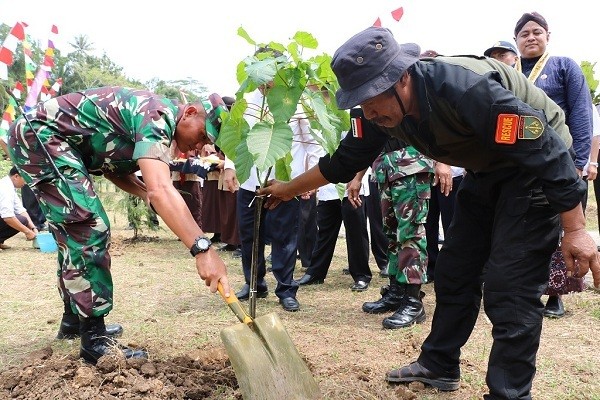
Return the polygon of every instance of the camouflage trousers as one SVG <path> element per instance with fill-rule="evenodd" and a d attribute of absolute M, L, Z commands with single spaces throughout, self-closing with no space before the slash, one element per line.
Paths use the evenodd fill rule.
<path fill-rule="evenodd" d="M 33 190 L 45 215 L 52 233 L 58 245 L 58 288 L 63 299 L 70 298 L 71 306 L 74 312 L 85 317 L 96 317 L 105 315 L 113 308 L 113 284 L 110 269 L 110 256 L 108 251 L 110 244 L 109 219 L 96 193 L 92 182 L 82 161 L 76 152 L 66 142 L 54 143 L 50 142 L 45 145 L 61 176 L 58 176 L 31 133 L 17 131 L 19 135 L 10 135 L 8 144 L 10 156 L 25 180 Z"/>
<path fill-rule="evenodd" d="M 426 273 L 428 257 L 427 252 L 425 225 L 431 193 L 431 173 L 421 173 L 411 175 L 389 182 L 380 183 L 381 202 L 383 217 L 383 229 L 389 241 L 387 253 L 388 259 L 388 268 L 390 277 L 395 277 L 399 283 L 410 284 L 421 284 L 426 282 Z"/>

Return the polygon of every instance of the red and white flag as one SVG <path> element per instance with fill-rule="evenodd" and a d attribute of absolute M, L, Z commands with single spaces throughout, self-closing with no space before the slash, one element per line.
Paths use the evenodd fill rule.
<path fill-rule="evenodd" d="M 17 22 L 5 39 L 0 49 L 0 80 L 8 80 L 8 66 L 12 65 L 17 44 L 25 38 L 25 33 L 24 29 L 27 25 L 22 22 Z"/>
<path fill-rule="evenodd" d="M 400 7 L 389 12 L 391 16 L 393 21 L 398 22 L 399 22 L 402 17 L 404 13 L 404 11 L 403 7 Z M 388 21 L 391 23 L 393 22 L 388 20 L 387 16 L 386 16 L 383 22 L 381 17 L 377 17 L 373 24 L 374 27 L 380 27 L 384 26 L 384 23 Z"/>
<path fill-rule="evenodd" d="M 56 96 L 59 92 L 62 85 L 62 78 L 58 78 L 54 83 L 49 90 L 50 93 L 52 97 Z"/>
<path fill-rule="evenodd" d="M 12 91 L 13 95 L 18 99 L 21 99 L 22 94 L 24 89 L 23 84 L 19 81 L 17 81 Z"/>

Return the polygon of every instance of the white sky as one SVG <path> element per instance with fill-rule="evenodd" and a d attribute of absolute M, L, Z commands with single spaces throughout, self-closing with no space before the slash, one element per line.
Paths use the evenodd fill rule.
<path fill-rule="evenodd" d="M 480 54 L 498 40 L 512 40 L 515 23 L 524 12 L 538 11 L 547 19 L 551 34 L 549 49 L 551 54 L 571 57 L 579 63 L 583 60 L 597 62 L 596 77 L 600 77 L 600 46 L 597 38 L 599 14 L 591 10 L 594 0 L 505 0 L 497 2 L 464 0 L 445 1 L 441 0 L 306 0 L 290 2 L 283 0 L 246 0 L 210 1 L 107 0 L 97 1 L 73 0 L 28 1 L 0 0 L 0 21 L 12 26 L 18 20 L 28 22 L 30 35 L 45 45 L 51 24 L 57 25 L 60 33 L 55 45 L 65 54 L 73 50 L 68 44 L 77 35 L 86 34 L 100 56 L 103 50 L 117 65 L 122 66 L 127 76 L 144 82 L 154 77 L 166 80 L 193 78 L 222 95 L 233 95 L 238 87 L 235 77 L 236 64 L 255 49 L 236 33 L 241 25 L 256 42 L 274 41 L 286 44 L 297 31 L 310 32 L 319 42 L 318 52 L 309 55 L 325 52 L 331 54 L 352 35 L 373 24 L 377 17 L 381 18 L 383 26 L 390 28 L 399 42 L 416 42 L 423 49 L 433 49 L 442 54 Z M 404 17 L 398 22 L 392 19 L 390 11 L 404 7 Z"/>

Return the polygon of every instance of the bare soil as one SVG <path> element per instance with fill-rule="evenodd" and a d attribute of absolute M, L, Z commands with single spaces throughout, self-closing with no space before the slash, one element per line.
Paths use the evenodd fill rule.
<path fill-rule="evenodd" d="M 125 334 L 120 343 L 148 349 L 149 360 L 125 360 L 115 356 L 103 357 L 96 366 L 87 365 L 78 358 L 79 341 L 58 341 L 55 337 L 62 310 L 55 286 L 55 253 L 41 253 L 19 236 L 6 242 L 14 247 L 0 252 L 2 307 L 0 315 L 0 399 L 242 399 L 236 377 L 219 336 L 220 329 L 238 323 L 218 295 L 211 294 L 199 279 L 186 249 L 167 231 L 136 241 L 130 241 L 131 231 L 115 229 L 113 240 L 113 277 L 115 281 L 115 308 L 107 318 L 107 323 L 118 322 L 125 326 Z M 283 311 L 272 293 L 265 299 L 258 299 L 257 316 L 276 311 L 318 383 L 324 399 L 480 399 L 486 391 L 485 384 L 486 363 L 491 344 L 491 324 L 482 311 L 473 333 L 462 353 L 460 390 L 446 394 L 420 384 L 388 385 L 384 379 L 386 371 L 403 365 L 417 358 L 421 343 L 429 331 L 435 300 L 433 284 L 424 285 L 427 322 L 408 329 L 383 330 L 380 321 L 387 315 L 366 315 L 361 310 L 362 303 L 379 299 L 379 288 L 387 280 L 376 275 L 368 291 L 356 293 L 350 291 L 351 278 L 341 272 L 346 266 L 345 241 L 341 238 L 325 285 L 302 286 L 297 294 L 302 309 L 294 314 Z M 535 399 L 600 399 L 600 380 L 597 335 L 600 319 L 600 298 L 596 292 L 589 290 L 564 297 L 567 313 L 563 319 L 545 321 L 533 393 Z M 239 289 L 243 282 L 240 261 L 223 252 L 234 288 Z M 270 291 L 276 286 L 272 274 L 267 274 Z M 298 262 L 297 279 L 302 274 Z"/>

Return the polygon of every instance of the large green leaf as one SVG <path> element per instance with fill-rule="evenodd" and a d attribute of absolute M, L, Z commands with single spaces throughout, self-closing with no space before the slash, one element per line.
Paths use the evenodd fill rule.
<path fill-rule="evenodd" d="M 248 43 L 252 45 L 256 45 L 256 42 L 252 39 L 251 39 L 246 30 L 244 30 L 241 26 L 238 28 L 237 35 L 245 39 Z"/>
<path fill-rule="evenodd" d="M 320 81 L 329 83 L 335 86 L 333 88 L 333 92 L 339 88 L 339 84 L 335 75 L 331 67 L 332 57 L 327 54 L 323 54 L 313 57 L 311 60 L 315 66 L 314 68 L 318 77 Z"/>
<path fill-rule="evenodd" d="M 257 60 L 247 65 L 246 70 L 249 79 L 259 85 L 265 84 L 273 81 L 277 71 L 277 61 L 272 58 L 268 58 L 263 60 Z"/>
<path fill-rule="evenodd" d="M 285 156 L 291 150 L 293 133 L 287 122 L 276 122 L 272 124 L 262 121 L 255 124 L 248 133 L 247 140 L 248 149 L 253 156 L 255 165 L 260 172 L 264 172 L 270 167 L 274 166 L 277 160 Z"/>
<path fill-rule="evenodd" d="M 216 143 L 219 147 L 231 160 L 235 160 L 237 157 L 237 148 L 240 142 L 243 141 L 250 129 L 249 125 L 243 117 L 243 113 L 247 106 L 246 100 L 242 98 L 242 99 L 236 101 L 230 112 L 224 115 L 220 132 Z"/>
<path fill-rule="evenodd" d="M 284 158 L 277 160 L 275 167 L 275 178 L 281 181 L 290 181 L 292 172 L 291 168 L 291 164 L 293 159 L 291 153 L 287 153 Z"/>
<path fill-rule="evenodd" d="M 318 42 L 314 37 L 312 34 L 306 32 L 298 31 L 294 36 L 293 38 L 300 46 L 311 49 L 316 49 L 318 46 Z"/>
<path fill-rule="evenodd" d="M 247 64 L 245 60 L 238 62 L 236 69 L 236 78 L 238 83 L 240 83 L 240 84 L 248 79 L 248 74 L 246 70 L 246 68 Z M 246 91 L 241 88 L 238 91 L 238 92 L 242 91 Z"/>
<path fill-rule="evenodd" d="M 301 56 L 299 50 L 298 45 L 296 42 L 292 42 L 288 45 L 287 49 L 292 58 L 292 61 L 296 63 L 296 64 L 301 61 Z"/>
<path fill-rule="evenodd" d="M 275 81 L 275 85 L 267 93 L 267 103 L 275 121 L 289 121 L 296 112 L 298 107 L 298 103 L 303 91 L 303 86 L 301 86 L 301 72 L 296 69 L 288 69 L 280 73 Z"/>
<path fill-rule="evenodd" d="M 333 106 L 330 101 L 326 101 L 323 95 L 325 94 L 329 97 L 328 92 L 309 90 L 305 90 L 302 99 L 302 105 L 310 123 L 311 129 L 311 133 L 323 148 L 331 155 L 339 145 L 342 132 L 348 131 L 349 127 L 349 113 L 344 110 L 340 110 Z M 315 136 L 315 131 L 320 132 Z"/>
<path fill-rule="evenodd" d="M 239 182 L 245 182 L 250 176 L 254 162 L 252 154 L 248 151 L 247 142 L 243 141 L 239 143 L 239 144 L 236 150 L 235 166 L 236 170 L 236 175 Z"/>

